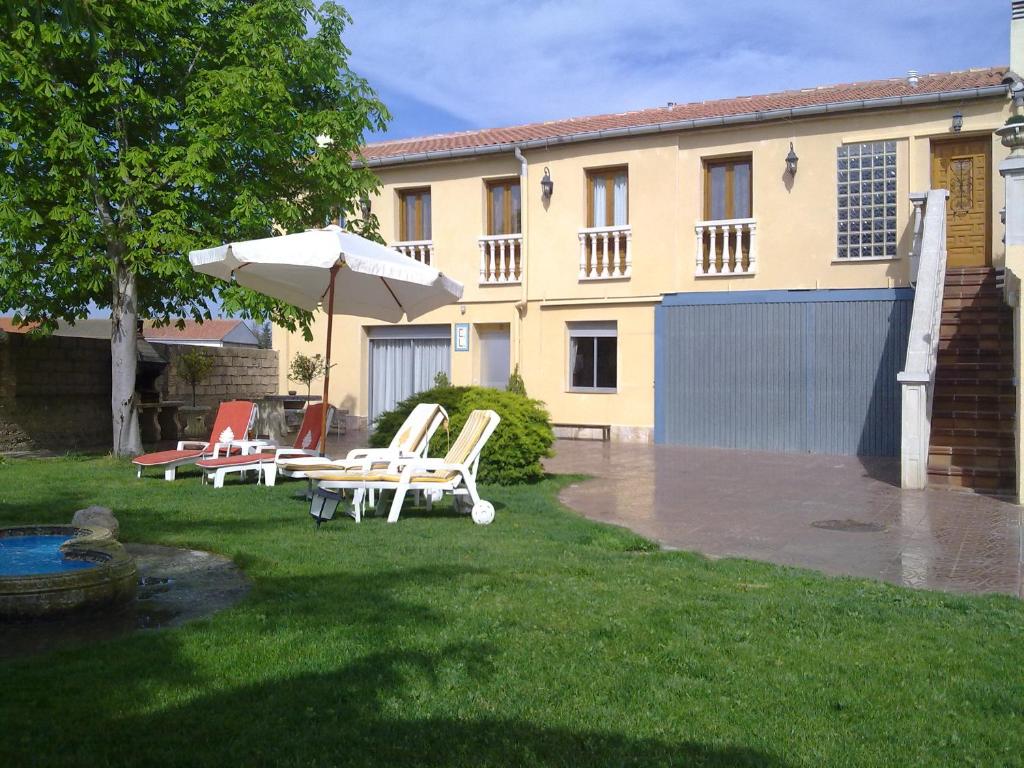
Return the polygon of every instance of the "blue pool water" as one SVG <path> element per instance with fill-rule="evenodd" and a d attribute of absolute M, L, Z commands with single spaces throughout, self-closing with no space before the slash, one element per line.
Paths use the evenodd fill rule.
<path fill-rule="evenodd" d="M 96 566 L 93 562 L 65 558 L 59 546 L 70 538 L 65 535 L 25 535 L 0 537 L 0 576 L 34 575 L 84 569 Z"/>

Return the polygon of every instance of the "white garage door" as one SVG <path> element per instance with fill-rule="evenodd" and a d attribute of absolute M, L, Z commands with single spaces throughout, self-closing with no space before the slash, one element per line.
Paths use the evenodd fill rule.
<path fill-rule="evenodd" d="M 391 409 L 398 403 L 416 393 L 431 388 L 437 373 L 442 372 L 450 376 L 450 326 L 443 325 L 371 328 L 369 332 L 369 349 L 370 399 L 369 417 L 372 423 L 383 412 Z"/>

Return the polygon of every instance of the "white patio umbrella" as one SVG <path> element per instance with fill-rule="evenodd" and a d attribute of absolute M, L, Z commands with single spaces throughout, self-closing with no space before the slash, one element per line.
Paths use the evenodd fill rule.
<path fill-rule="evenodd" d="M 197 271 L 231 281 L 310 311 L 320 308 L 327 313 L 326 365 L 322 402 L 327 405 L 331 357 L 331 340 L 334 313 L 367 317 L 390 322 L 411 319 L 459 300 L 464 286 L 436 270 L 387 247 L 331 225 L 325 228 L 255 240 L 238 242 L 190 252 L 189 261 Z M 326 407 L 321 427 L 321 438 L 326 449 Z"/>

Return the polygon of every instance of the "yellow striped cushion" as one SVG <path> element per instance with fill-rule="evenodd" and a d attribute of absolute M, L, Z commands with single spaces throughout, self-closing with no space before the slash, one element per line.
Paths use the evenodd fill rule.
<path fill-rule="evenodd" d="M 454 464 L 462 464 L 466 462 L 472 451 L 479 441 L 489 422 L 486 412 L 481 410 L 475 410 L 470 414 L 457 439 L 444 458 L 445 463 Z"/>

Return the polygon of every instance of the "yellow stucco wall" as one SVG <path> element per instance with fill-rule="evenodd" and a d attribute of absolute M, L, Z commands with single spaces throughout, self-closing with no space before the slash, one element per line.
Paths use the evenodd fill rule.
<path fill-rule="evenodd" d="M 677 292 L 890 287 L 907 285 L 913 211 L 907 195 L 930 187 L 930 140 L 951 138 L 950 119 L 957 108 L 965 115 L 962 134 L 992 137 L 991 191 L 993 264 L 1003 265 L 999 212 L 1003 205 L 1003 187 L 996 166 L 1008 154 L 991 132 L 1009 115 L 1007 100 L 996 98 L 973 102 L 885 110 L 570 144 L 525 151 L 529 170 L 523 187 L 526 272 L 521 285 L 480 286 L 478 241 L 486 226 L 485 180 L 519 175 L 520 165 L 511 152 L 471 159 L 412 164 L 378 169 L 382 188 L 371 204 L 387 241 L 399 240 L 399 189 L 426 186 L 431 187 L 434 266 L 465 285 L 463 302 L 417 319 L 417 324 L 510 324 L 513 365 L 518 363 L 530 394 L 546 401 L 556 422 L 604 423 L 623 428 L 620 437 L 643 437 L 653 425 L 654 307 L 663 294 Z M 898 257 L 892 260 L 837 263 L 836 150 L 843 143 L 883 140 L 897 141 Z M 695 277 L 695 223 L 703 219 L 703 160 L 740 153 L 752 154 L 753 218 L 757 220 L 759 269 L 754 276 Z M 586 169 L 617 165 L 628 166 L 633 265 L 630 279 L 582 281 L 578 278 L 580 228 L 586 225 Z M 612 319 L 618 323 L 618 391 L 613 394 L 584 394 L 567 392 L 567 321 Z M 331 399 L 353 415 L 366 417 L 368 400 L 367 339 L 364 320 L 338 315 L 335 322 Z M 478 343 L 474 332 L 470 353 L 452 352 L 452 381 L 458 385 L 479 382 Z M 275 346 L 287 361 L 298 351 L 322 351 L 325 323 L 319 317 L 312 345 L 295 335 L 275 333 Z M 795 178 L 786 176 L 784 159 L 792 141 L 800 162 Z M 540 180 L 547 167 L 556 186 L 550 201 L 540 198 Z M 282 371 L 282 390 L 289 388 Z"/>

